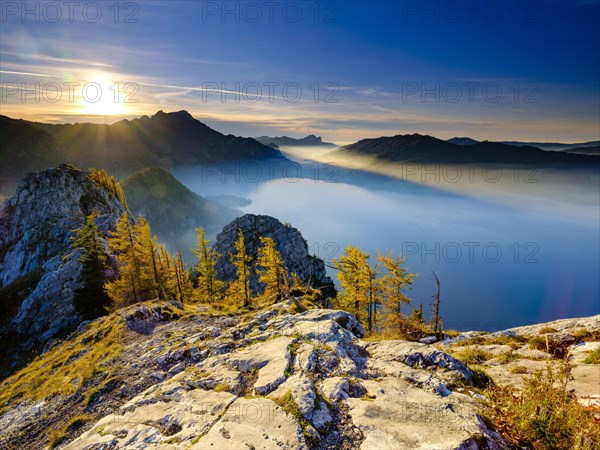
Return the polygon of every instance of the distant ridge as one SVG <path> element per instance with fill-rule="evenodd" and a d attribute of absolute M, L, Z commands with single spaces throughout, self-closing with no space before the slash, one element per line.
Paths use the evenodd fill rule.
<path fill-rule="evenodd" d="M 341 147 L 331 154 L 342 156 L 364 156 L 373 158 L 380 161 L 422 163 L 476 164 L 481 163 L 516 164 L 552 164 L 559 163 L 600 164 L 600 158 L 590 155 L 579 155 L 563 152 L 549 152 L 530 146 L 523 146 L 519 147 L 503 143 L 486 141 L 465 145 L 459 145 L 430 136 L 415 134 L 400 135 L 370 139 L 365 139 L 349 145 Z"/>
<path fill-rule="evenodd" d="M 532 146 L 537 147 L 543 150 L 560 151 L 566 151 L 579 148 L 586 147 L 595 147 L 600 146 L 600 141 L 594 141 L 579 143 L 571 143 L 541 142 L 530 142 L 508 141 L 503 141 L 503 143 L 515 146 Z"/>
<path fill-rule="evenodd" d="M 298 139 L 285 136 L 277 137 L 262 136 L 255 138 L 258 142 L 260 142 L 266 145 L 271 146 L 274 144 L 278 149 L 281 146 L 322 146 L 333 147 L 337 145 L 329 142 L 323 142 L 321 137 L 318 137 L 314 135 L 309 135 L 305 137 Z"/>
<path fill-rule="evenodd" d="M 567 151 L 572 153 L 591 154 L 597 154 L 597 150 L 593 149 L 600 147 L 600 141 L 594 141 L 578 143 L 539 142 L 504 141 L 501 141 L 500 143 L 514 146 L 523 147 L 523 146 L 536 147 L 543 150 L 552 151 Z M 448 142 L 459 145 L 472 145 L 481 142 L 468 137 L 455 137 L 447 140 Z M 587 150 L 576 152 L 570 150 L 581 149 L 586 148 Z"/>

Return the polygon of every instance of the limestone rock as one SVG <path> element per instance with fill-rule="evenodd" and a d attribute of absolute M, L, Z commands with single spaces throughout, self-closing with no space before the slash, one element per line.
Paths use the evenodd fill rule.
<path fill-rule="evenodd" d="M 198 449 L 384 449 L 451 449 L 504 448 L 502 439 L 487 428 L 478 415 L 479 399 L 452 390 L 451 380 L 461 380 L 463 386 L 468 385 L 472 376 L 468 368 L 447 354 L 430 345 L 400 341 L 364 342 L 362 328 L 350 313 L 325 309 L 313 309 L 297 314 L 288 314 L 291 299 L 258 312 L 251 319 L 194 316 L 195 305 L 162 305 L 156 301 L 130 307 L 114 314 L 124 323 L 141 318 L 155 321 L 151 335 L 136 334 L 144 339 L 131 339 L 118 362 L 123 380 L 120 390 L 107 391 L 87 409 L 95 419 L 84 429 L 73 432 L 60 448 L 71 450 L 108 448 L 129 450 Z M 58 396 L 37 404 L 25 401 L 10 408 L 0 416 L 0 425 L 7 436 L 22 436 L 34 418 L 50 427 L 61 419 L 60 407 L 67 400 Z M 19 438 L 13 444 L 27 450 L 45 447 L 42 434 L 30 445 Z M 130 390 L 126 386 L 136 383 L 145 372 L 143 390 Z M 79 401 L 94 384 L 90 384 L 75 395 L 73 406 Z M 222 331 L 215 337 L 209 328 Z M 95 321 L 86 327 L 93 330 Z"/>
<path fill-rule="evenodd" d="M 12 308 L 15 312 L 0 328 L 0 347 L 11 333 L 19 333 L 22 350 L 41 347 L 51 338 L 62 332 L 75 330 L 82 319 L 73 306 L 74 294 L 81 285 L 79 253 L 72 250 L 71 243 L 72 230 L 80 226 L 87 215 L 95 209 L 99 214 L 97 225 L 104 232 L 114 229 L 118 217 L 123 213 L 124 207 L 118 199 L 106 189 L 96 184 L 83 172 L 67 165 L 63 165 L 57 168 L 30 174 L 23 179 L 12 198 L 3 203 L 0 212 L 0 289 L 19 285 L 19 293 L 14 299 L 15 303 Z M 1 348 L 0 357 L 9 358 L 15 356 L 15 348 Z"/>
<path fill-rule="evenodd" d="M 220 279 L 228 281 L 235 279 L 235 269 L 229 258 L 229 253 L 235 253 L 234 243 L 238 236 L 238 228 L 243 232 L 248 253 L 255 262 L 260 244 L 259 240 L 260 236 L 272 238 L 290 273 L 295 273 L 306 283 L 316 288 L 323 287 L 329 293 L 333 293 L 333 281 L 327 275 L 323 260 L 310 255 L 307 243 L 299 231 L 288 224 L 284 224 L 271 216 L 247 214 L 226 225 L 216 238 L 215 248 L 221 255 L 217 265 L 217 271 Z M 251 288 L 253 292 L 261 292 L 263 288 L 259 285 L 256 273 L 251 274 Z"/>

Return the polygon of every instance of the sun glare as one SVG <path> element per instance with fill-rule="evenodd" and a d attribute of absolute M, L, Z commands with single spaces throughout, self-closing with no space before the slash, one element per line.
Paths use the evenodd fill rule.
<path fill-rule="evenodd" d="M 79 100 L 81 108 L 81 113 L 92 115 L 117 115 L 127 113 L 128 109 L 125 102 L 127 98 L 128 93 L 124 91 L 123 84 L 116 82 L 108 81 L 108 77 L 102 76 L 91 77 L 89 81 L 82 87 Z"/>

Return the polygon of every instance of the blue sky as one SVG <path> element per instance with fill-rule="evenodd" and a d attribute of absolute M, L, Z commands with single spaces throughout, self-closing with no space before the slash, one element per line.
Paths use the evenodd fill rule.
<path fill-rule="evenodd" d="M 88 121 L 114 122 L 119 119 L 183 108 L 220 131 L 249 136 L 268 134 L 300 136 L 313 133 L 340 144 L 364 138 L 411 132 L 425 133 L 444 138 L 465 135 L 481 139 L 506 140 L 583 141 L 600 139 L 600 2 L 590 0 L 548 1 L 440 1 L 324 2 L 118 2 L 118 17 L 113 2 L 81 2 L 70 11 L 65 2 L 2 2 L 0 54 L 2 90 L 2 115 L 57 122 Z M 101 100 L 94 102 L 96 90 L 82 92 L 87 83 L 97 83 L 102 89 Z M 65 82 L 78 83 L 70 100 Z M 123 102 L 127 95 L 138 103 Z"/>

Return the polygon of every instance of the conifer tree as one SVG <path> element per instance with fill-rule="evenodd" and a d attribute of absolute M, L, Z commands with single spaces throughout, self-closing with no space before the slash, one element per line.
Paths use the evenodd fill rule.
<path fill-rule="evenodd" d="M 280 301 L 289 291 L 289 284 L 287 272 L 280 254 L 277 250 L 273 239 L 268 237 L 260 237 L 261 247 L 259 247 L 257 261 L 259 280 L 264 286 L 262 297 L 266 301 Z"/>
<path fill-rule="evenodd" d="M 128 208 L 124 192 L 120 183 L 116 182 L 114 176 L 109 177 L 105 171 L 101 169 L 92 168 L 87 175 L 89 179 L 99 186 L 104 188 L 110 192 L 114 196 L 124 205 L 127 210 Z"/>
<path fill-rule="evenodd" d="M 109 247 L 116 256 L 119 274 L 118 278 L 105 284 L 105 288 L 109 296 L 117 307 L 155 298 L 164 299 L 176 299 L 182 302 L 191 300 L 192 294 L 192 287 L 181 252 L 174 257 L 170 255 L 152 234 L 148 222 L 141 215 L 135 223 L 131 223 L 127 213 L 124 213 L 117 223 L 116 229 L 109 238 Z"/>
<path fill-rule="evenodd" d="M 128 214 L 124 212 L 117 223 L 115 231 L 112 232 L 108 241 L 109 250 L 116 255 L 119 277 L 116 279 L 105 284 L 106 292 L 117 307 L 123 306 L 139 302 L 141 300 L 140 295 L 140 264 L 136 247 L 135 241 L 137 237 L 129 218 Z"/>
<path fill-rule="evenodd" d="M 408 329 L 410 333 L 415 337 L 419 337 L 426 333 L 428 327 L 426 326 L 423 311 L 423 307 L 422 302 L 418 308 L 414 308 L 411 312 L 411 314 L 408 319 Z"/>
<path fill-rule="evenodd" d="M 77 290 L 74 302 L 76 308 L 86 320 L 93 319 L 106 313 L 110 304 L 110 299 L 103 287 L 105 272 L 108 267 L 106 253 L 101 240 L 102 235 L 96 224 L 99 211 L 95 210 L 85 218 L 85 221 L 81 227 L 75 230 L 72 239 L 73 248 L 82 250 L 79 260 L 82 266 L 81 275 L 83 286 Z"/>
<path fill-rule="evenodd" d="M 402 307 L 406 305 L 410 304 L 410 298 L 405 294 L 405 290 L 413 283 L 415 275 L 408 272 L 408 270 L 403 266 L 407 259 L 400 256 L 394 257 L 390 252 L 386 255 L 379 255 L 378 258 L 385 271 L 381 281 L 382 293 L 382 299 L 386 315 L 385 318 L 385 324 L 387 328 L 396 333 L 403 333 L 406 325 L 407 316 L 403 314 Z"/>
<path fill-rule="evenodd" d="M 197 301 L 204 302 L 210 302 L 221 301 L 225 283 L 216 277 L 216 264 L 219 257 L 220 256 L 216 250 L 210 248 L 210 241 L 206 239 L 204 228 L 196 228 L 197 242 L 196 246 L 193 251 L 198 260 L 196 264 L 196 286 L 194 289 L 194 297 Z"/>
<path fill-rule="evenodd" d="M 380 301 L 380 283 L 378 275 L 378 265 L 371 267 L 368 261 L 370 256 L 358 248 L 349 245 L 346 250 L 340 257 L 333 260 L 335 267 L 338 271 L 338 277 L 342 291 L 336 298 L 336 306 L 351 312 L 372 332 L 376 327 L 377 317 Z"/>
<path fill-rule="evenodd" d="M 173 259 L 174 271 L 177 283 L 177 294 L 178 292 L 177 300 L 183 303 L 187 302 L 191 299 L 192 295 L 193 288 L 191 283 L 188 277 L 188 272 L 186 268 L 182 253 L 181 251 L 178 251 Z"/>
<path fill-rule="evenodd" d="M 230 255 L 230 259 L 236 270 L 236 279 L 230 283 L 227 293 L 230 302 L 236 306 L 241 303 L 243 308 L 247 308 L 250 304 L 251 297 L 250 288 L 250 265 L 251 259 L 246 250 L 244 237 L 241 229 L 238 229 L 238 237 L 235 243 L 236 252 Z"/>
<path fill-rule="evenodd" d="M 134 225 L 136 238 L 135 243 L 135 249 L 137 253 L 140 267 L 139 274 L 140 278 L 138 283 L 143 294 L 144 298 L 154 298 L 165 299 L 166 295 L 164 285 L 164 281 L 157 259 L 158 244 L 156 238 L 152 234 L 149 224 L 146 219 L 140 216 Z"/>

